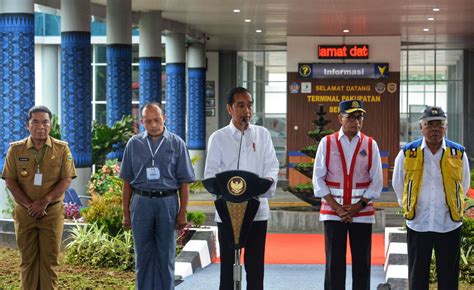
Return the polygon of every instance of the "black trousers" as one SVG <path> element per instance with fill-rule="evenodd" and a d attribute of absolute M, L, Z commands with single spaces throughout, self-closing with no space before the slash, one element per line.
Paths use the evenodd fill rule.
<path fill-rule="evenodd" d="M 245 247 L 244 254 L 244 265 L 246 273 L 247 290 L 263 290 L 264 272 L 264 264 L 265 246 L 267 227 L 267 221 L 254 221 L 250 228 Z M 230 229 L 225 228 L 222 223 L 217 223 L 218 227 L 218 236 L 220 248 L 220 257 L 221 261 L 220 268 L 220 290 L 233 290 L 233 276 L 234 250 L 229 246 L 224 234 L 225 231 Z"/>
<path fill-rule="evenodd" d="M 349 234 L 350 245 L 352 260 L 352 290 L 370 290 L 371 253 L 372 224 L 364 223 L 345 223 L 338 221 L 324 221 L 325 247 L 326 261 L 324 290 L 345 290 L 347 234 Z"/>
<path fill-rule="evenodd" d="M 460 258 L 460 227 L 452 231 L 446 233 L 428 232 L 418 232 L 408 228 L 407 232 L 409 287 L 410 290 L 420 290 L 429 289 L 429 270 L 432 257 L 432 252 L 434 247 L 435 252 L 438 283 L 438 290 L 454 290 L 458 289 L 459 266 Z"/>

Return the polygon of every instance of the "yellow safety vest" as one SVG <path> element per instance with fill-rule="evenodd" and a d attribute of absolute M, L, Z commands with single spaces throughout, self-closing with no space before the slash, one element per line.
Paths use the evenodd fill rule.
<path fill-rule="evenodd" d="M 447 206 L 449 210 L 451 219 L 456 222 L 462 221 L 464 205 L 464 190 L 462 184 L 464 147 L 446 139 L 446 148 L 442 154 L 440 165 L 444 188 Z M 419 193 L 421 188 L 423 173 L 424 156 L 421 147 L 421 143 L 422 139 L 418 139 L 404 146 L 403 148 L 405 157 L 404 167 L 405 173 L 403 197 L 403 203 L 404 217 L 410 221 L 415 218 L 415 210 Z"/>

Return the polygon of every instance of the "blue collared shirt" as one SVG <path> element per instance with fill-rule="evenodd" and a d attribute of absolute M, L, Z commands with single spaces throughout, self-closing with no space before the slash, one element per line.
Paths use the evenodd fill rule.
<path fill-rule="evenodd" d="M 185 142 L 178 136 L 170 132 L 165 128 L 163 135 L 157 142 L 152 142 L 146 131 L 133 136 L 128 142 L 125 149 L 120 173 L 120 177 L 129 182 L 133 188 L 143 190 L 170 190 L 179 189 L 180 184 L 193 182 L 195 178 L 194 172 L 187 148 Z M 152 167 L 152 155 L 148 146 L 147 138 L 151 146 L 153 153 L 163 139 L 163 142 L 154 158 L 154 163 L 160 172 L 160 178 L 155 181 L 151 181 L 147 180 L 147 168 Z"/>

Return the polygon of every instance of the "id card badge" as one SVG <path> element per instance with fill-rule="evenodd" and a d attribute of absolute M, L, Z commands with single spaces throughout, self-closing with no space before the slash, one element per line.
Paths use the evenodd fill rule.
<path fill-rule="evenodd" d="M 42 184 L 42 174 L 40 173 L 36 173 L 34 176 L 34 185 L 37 186 L 41 186 Z"/>
<path fill-rule="evenodd" d="M 160 172 L 158 168 L 156 167 L 150 167 L 146 169 L 147 175 L 147 179 L 153 181 L 157 181 L 160 177 Z"/>

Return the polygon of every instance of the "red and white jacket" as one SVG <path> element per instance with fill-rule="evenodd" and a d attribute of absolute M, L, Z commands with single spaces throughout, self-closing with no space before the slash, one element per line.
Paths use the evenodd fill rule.
<path fill-rule="evenodd" d="M 344 205 L 354 204 L 358 202 L 371 183 L 372 179 L 369 172 L 372 166 L 373 158 L 373 139 L 361 133 L 351 160 L 350 164 L 346 164 L 346 160 L 339 135 L 339 131 L 326 137 L 326 150 L 325 163 L 327 170 L 325 182 L 333 197 L 339 204 Z M 375 223 L 375 213 L 373 203 L 369 201 L 368 205 L 353 217 L 353 222 L 368 223 Z M 333 220 L 342 220 L 324 199 L 321 200 L 320 221 Z"/>

